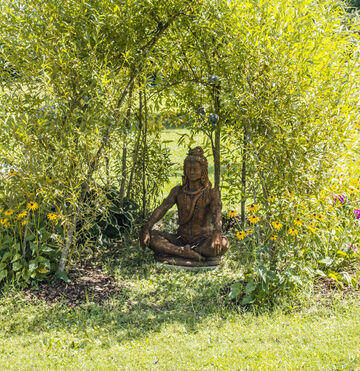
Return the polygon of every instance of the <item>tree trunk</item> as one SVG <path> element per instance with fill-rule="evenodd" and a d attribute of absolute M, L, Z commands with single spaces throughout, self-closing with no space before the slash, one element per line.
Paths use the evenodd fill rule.
<path fill-rule="evenodd" d="M 217 114 L 219 118 L 219 119 L 216 125 L 215 132 L 215 141 L 213 157 L 214 157 L 214 186 L 216 189 L 220 189 L 220 171 L 221 167 L 220 152 L 220 139 L 221 133 L 220 126 L 221 128 L 220 121 L 220 85 L 214 87 L 214 108 L 215 114 Z"/>
<path fill-rule="evenodd" d="M 137 163 L 138 155 L 140 147 L 140 140 L 142 132 L 142 128 L 139 124 L 139 130 L 135 145 L 133 156 L 132 166 L 131 169 L 126 196 L 129 200 L 133 179 L 134 174 Z"/>
<path fill-rule="evenodd" d="M 127 144 L 128 146 L 127 139 L 127 131 L 123 137 L 123 143 L 122 164 L 122 175 L 120 188 L 119 203 L 122 208 L 125 192 L 125 188 L 127 173 Z M 126 116 L 126 120 L 125 124 L 126 128 L 126 132 L 129 128 L 130 119 L 131 113 L 131 104 L 132 102 L 133 84 L 129 92 L 129 102 L 127 111 Z"/>
<path fill-rule="evenodd" d="M 245 125 L 244 129 L 243 142 L 243 146 L 242 167 L 242 172 L 241 177 L 242 189 L 241 210 L 241 224 L 243 228 L 245 225 L 245 216 L 246 196 L 246 186 L 247 156 L 247 129 Z"/>
<path fill-rule="evenodd" d="M 73 242 L 73 238 L 75 233 L 77 220 L 76 207 L 75 209 L 75 213 L 73 219 L 73 221 L 70 227 L 64 248 L 62 249 L 61 256 L 58 268 L 59 273 L 60 272 L 64 272 L 66 267 L 67 260 L 69 253 L 70 248 Z"/>
<path fill-rule="evenodd" d="M 147 149 L 147 138 L 148 120 L 147 101 L 145 87 L 144 89 L 144 94 L 143 92 L 144 98 L 144 130 L 143 141 L 144 139 L 143 146 L 144 153 L 143 158 L 143 167 L 142 171 L 143 171 L 142 181 L 143 195 L 143 208 L 142 212 L 144 220 L 146 217 L 147 200 L 146 181 L 146 170 Z"/>

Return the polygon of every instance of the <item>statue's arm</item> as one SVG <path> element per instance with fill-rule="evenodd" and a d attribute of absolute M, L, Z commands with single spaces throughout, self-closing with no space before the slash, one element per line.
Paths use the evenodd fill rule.
<path fill-rule="evenodd" d="M 151 215 L 148 221 L 142 228 L 140 235 L 140 243 L 143 248 L 149 243 L 150 239 L 150 232 L 155 223 L 159 221 L 166 213 L 176 202 L 178 191 L 179 193 L 180 186 L 175 186 L 171 191 L 169 195 L 164 200 L 161 205 L 156 208 Z"/>
<path fill-rule="evenodd" d="M 153 212 L 150 217 L 148 221 L 144 226 L 146 229 L 151 230 L 154 224 L 160 220 L 172 206 L 176 203 L 176 199 L 180 186 L 176 186 L 171 190 L 169 195 L 164 199 L 160 206 L 157 207 Z"/>
<path fill-rule="evenodd" d="M 222 206 L 220 192 L 220 191 L 216 189 L 212 189 L 211 192 L 211 203 L 210 205 L 211 211 L 213 218 L 214 228 L 214 232 L 216 232 L 221 233 L 222 225 L 222 214 L 221 216 Z"/>

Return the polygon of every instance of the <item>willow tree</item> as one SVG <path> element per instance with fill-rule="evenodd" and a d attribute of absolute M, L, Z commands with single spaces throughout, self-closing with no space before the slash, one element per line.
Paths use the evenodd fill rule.
<path fill-rule="evenodd" d="M 240 190 L 242 186 L 239 181 L 242 165 L 238 158 L 247 158 L 255 181 L 254 188 L 259 188 L 260 199 L 266 204 L 268 196 L 274 194 L 281 197 L 286 191 L 311 194 L 321 189 L 349 131 L 356 127 L 355 113 L 357 109 L 356 91 L 359 83 L 355 57 L 358 50 L 358 38 L 345 11 L 338 2 L 283 1 L 273 4 L 266 2 L 232 2 L 233 26 L 228 40 L 232 57 L 231 93 L 230 97 L 232 112 L 231 124 L 227 127 L 226 141 L 233 144 L 238 149 L 226 155 L 228 168 L 227 175 L 231 192 L 229 198 L 236 199 L 236 188 Z M 247 147 L 244 153 L 244 137 Z"/>
<path fill-rule="evenodd" d="M 9 177 L 2 185 L 2 206 L 20 211 L 29 200 L 26 195 L 40 189 L 47 190 L 41 193 L 42 204 L 34 203 L 47 211 L 54 211 L 61 217 L 62 233 L 56 234 L 56 246 L 61 247 L 58 269 L 64 271 L 70 248 L 76 245 L 74 238 L 76 227 L 86 206 L 84 201 L 90 185 L 97 188 L 94 179 L 103 160 L 104 151 L 115 132 L 122 132 L 126 118 L 128 95 L 137 79 L 147 74 L 143 67 L 161 38 L 178 18 L 185 18 L 200 10 L 203 2 L 194 3 L 184 0 L 160 1 L 155 5 L 150 1 L 135 2 L 127 1 L 48 1 L 40 3 L 36 1 L 0 1 L 0 33 L 1 37 L 0 54 L 6 68 L 0 69 L 1 99 L 1 127 L 0 132 L 1 158 L 17 171 L 16 177 Z M 22 262 L 24 275 L 29 273 L 27 260 L 42 254 L 41 249 L 44 245 L 37 240 Z M 15 236 L 11 244 L 19 246 Z M 36 225 L 30 225 L 34 232 L 37 236 Z"/>
<path fill-rule="evenodd" d="M 338 153 L 346 135 L 356 124 L 354 117 L 357 107 L 358 78 L 356 56 L 358 52 L 358 35 L 356 22 L 349 18 L 341 2 L 283 0 L 274 4 L 264 1 L 215 1 L 203 12 L 195 16 L 185 24 L 175 25 L 165 38 L 158 51 L 162 64 L 158 99 L 167 99 L 175 110 L 191 117 L 188 124 L 192 130 L 205 132 L 210 138 L 221 131 L 222 141 L 223 183 L 230 201 L 236 204 L 241 199 L 253 197 L 254 191 L 265 202 L 270 194 L 296 189 L 300 192 L 310 192 L 319 188 Z M 212 119 L 213 114 L 219 114 L 219 123 Z"/>

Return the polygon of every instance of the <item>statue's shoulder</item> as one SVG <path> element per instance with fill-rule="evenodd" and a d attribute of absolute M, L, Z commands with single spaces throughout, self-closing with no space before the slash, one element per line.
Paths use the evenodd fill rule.
<path fill-rule="evenodd" d="M 182 186 L 180 185 L 176 185 L 178 186 L 173 187 L 170 192 L 170 195 L 175 196 L 179 194 L 179 192 L 183 191 L 182 190 Z"/>
<path fill-rule="evenodd" d="M 221 202 L 221 194 L 219 190 L 215 188 L 210 188 L 209 193 L 210 202 L 216 204 L 222 203 Z"/>
<path fill-rule="evenodd" d="M 214 188 L 210 188 L 209 191 L 210 196 L 213 198 L 220 198 L 220 191 L 218 189 Z"/>

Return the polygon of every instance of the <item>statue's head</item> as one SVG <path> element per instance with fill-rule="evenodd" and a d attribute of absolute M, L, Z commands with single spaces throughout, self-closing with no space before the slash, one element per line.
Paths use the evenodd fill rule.
<path fill-rule="evenodd" d="M 201 147 L 196 147 L 194 148 L 189 150 L 188 154 L 184 161 L 184 168 L 183 185 L 184 185 L 188 184 L 189 180 L 187 176 L 186 171 L 187 164 L 192 164 L 197 163 L 200 165 L 201 171 L 201 184 L 205 187 L 210 187 L 211 189 L 211 184 L 209 180 L 208 173 L 208 163 L 203 150 Z"/>

